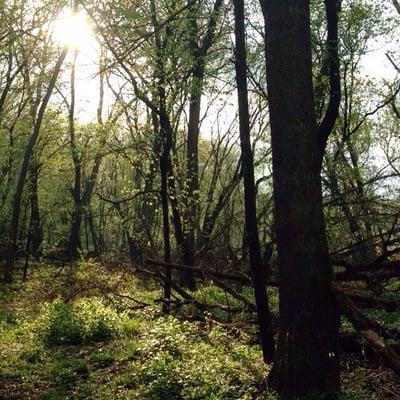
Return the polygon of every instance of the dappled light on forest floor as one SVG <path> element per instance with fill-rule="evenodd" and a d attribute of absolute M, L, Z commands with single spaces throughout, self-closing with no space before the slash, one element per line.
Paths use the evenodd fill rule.
<path fill-rule="evenodd" d="M 267 392 L 266 379 L 269 369 L 262 361 L 255 328 L 248 315 L 237 315 L 231 320 L 226 312 L 216 311 L 216 315 L 199 313 L 194 306 L 185 306 L 168 317 L 163 316 L 156 300 L 162 293 L 150 280 L 146 285 L 130 273 L 130 267 L 111 270 L 94 262 L 83 262 L 73 266 L 58 267 L 47 265 L 36 265 L 29 281 L 1 291 L 0 314 L 1 339 L 0 344 L 0 398 L 11 399 L 74 400 L 95 399 L 225 399 L 275 399 Z M 345 353 L 342 357 L 344 390 L 348 400 L 385 399 L 399 389 L 390 373 L 381 369 L 376 361 L 364 360 L 361 354 L 355 357 Z M 202 285 L 195 294 L 197 298 L 210 303 L 234 305 L 236 299 L 229 299 L 221 289 L 211 285 Z M 400 318 L 395 314 L 384 317 L 394 326 L 400 326 Z M 143 308 L 137 308 L 139 304 L 149 304 Z"/>

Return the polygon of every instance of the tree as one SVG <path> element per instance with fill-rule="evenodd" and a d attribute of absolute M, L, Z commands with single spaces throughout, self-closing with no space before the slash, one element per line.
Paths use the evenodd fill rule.
<path fill-rule="evenodd" d="M 278 344 L 272 374 L 272 381 L 281 399 L 293 399 L 311 394 L 328 395 L 335 399 L 339 391 L 339 365 L 338 342 L 339 316 L 336 304 L 331 292 L 332 269 L 330 265 L 322 204 L 321 183 L 321 164 L 327 140 L 337 116 L 340 94 L 337 89 L 338 70 L 337 55 L 337 1 L 326 0 L 328 27 L 328 60 L 330 68 L 330 99 L 325 116 L 318 127 L 315 117 L 312 78 L 310 16 L 310 3 L 305 0 L 294 1 L 261 0 L 265 24 L 267 83 L 270 113 L 273 166 L 273 184 L 276 240 L 279 262 L 279 275 L 280 311 Z"/>
<path fill-rule="evenodd" d="M 187 253 L 186 265 L 194 265 L 195 239 L 195 226 L 197 225 L 199 216 L 199 165 L 198 146 L 200 130 L 201 102 L 205 76 L 206 62 L 206 57 L 215 39 L 215 33 L 219 12 L 223 2 L 222 0 L 216 0 L 207 22 L 206 32 L 201 38 L 201 43 L 199 46 L 199 30 L 198 21 L 200 14 L 198 9 L 201 5 L 196 2 L 190 2 L 188 21 L 189 29 L 189 34 L 188 45 L 191 61 L 191 82 L 189 90 L 189 113 L 187 131 L 186 156 L 187 157 L 186 174 L 186 194 L 185 214 Z M 193 281 L 193 276 L 189 273 L 185 273 L 189 276 L 183 277 L 188 282 Z"/>
<path fill-rule="evenodd" d="M 274 343 L 272 323 L 266 291 L 266 267 L 262 261 L 258 232 L 258 228 L 256 204 L 256 189 L 254 175 L 254 164 L 250 138 L 249 107 L 248 103 L 246 50 L 245 35 L 244 0 L 234 0 L 235 28 L 235 62 L 239 115 L 239 122 L 241 149 L 241 158 L 243 174 L 245 211 L 245 233 L 250 256 L 250 265 L 252 272 L 253 281 L 260 331 L 260 336 L 264 359 L 266 362 L 273 361 L 275 348 Z"/>
<path fill-rule="evenodd" d="M 42 99 L 33 123 L 32 126 L 32 131 L 25 148 L 19 172 L 17 177 L 13 199 L 12 216 L 9 241 L 8 246 L 7 260 L 4 275 L 4 279 L 7 284 L 12 282 L 14 264 L 17 248 L 17 239 L 22 196 L 25 183 L 28 172 L 31 157 L 34 147 L 39 136 L 41 126 L 46 109 L 57 80 L 60 71 L 68 50 L 64 48 L 59 55 L 46 91 Z"/>

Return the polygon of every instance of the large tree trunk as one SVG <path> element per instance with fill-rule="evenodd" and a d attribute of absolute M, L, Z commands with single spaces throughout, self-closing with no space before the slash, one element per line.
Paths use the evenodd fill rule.
<path fill-rule="evenodd" d="M 266 48 L 267 80 L 270 110 L 273 162 L 273 180 L 277 246 L 279 261 L 280 318 L 278 343 L 271 381 L 282 399 L 294 399 L 311 393 L 325 395 L 336 398 L 339 391 L 339 366 L 338 343 L 339 316 L 335 301 L 330 291 L 332 272 L 329 260 L 322 205 L 320 170 L 321 166 L 321 143 L 314 113 L 311 58 L 310 17 L 309 0 L 261 0 L 266 24 Z"/>
<path fill-rule="evenodd" d="M 247 82 L 247 72 L 244 14 L 244 0 L 234 0 L 235 28 L 235 64 L 239 111 L 240 136 L 242 165 L 245 197 L 245 230 L 246 242 L 249 250 L 250 264 L 252 274 L 258 318 L 260 330 L 260 338 L 265 362 L 269 362 L 273 361 L 275 347 L 274 342 L 271 316 L 268 303 L 268 299 L 266 289 L 266 269 L 262 261 L 258 232 L 257 214 L 256 205 L 256 189 L 255 185 L 253 155 L 251 146 Z"/>

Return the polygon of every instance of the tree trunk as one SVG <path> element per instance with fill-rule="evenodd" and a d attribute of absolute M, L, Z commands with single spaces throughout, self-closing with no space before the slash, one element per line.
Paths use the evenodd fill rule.
<path fill-rule="evenodd" d="M 71 261 L 77 258 L 78 254 L 78 249 L 81 247 L 80 230 L 82 219 L 82 214 L 81 207 L 79 203 L 74 203 L 74 210 L 72 216 L 72 224 L 70 232 L 68 247 L 68 257 Z"/>
<path fill-rule="evenodd" d="M 164 141 L 163 150 L 160 159 L 161 183 L 161 200 L 162 206 L 163 228 L 164 252 L 164 263 L 171 263 L 171 251 L 170 238 L 169 217 L 168 194 L 168 162 L 170 150 L 170 145 L 168 141 Z M 165 274 L 164 289 L 164 294 L 163 296 L 166 301 L 163 305 L 163 313 L 169 313 L 170 306 L 169 302 L 171 295 L 171 289 L 172 271 L 170 267 L 168 267 Z"/>
<path fill-rule="evenodd" d="M 234 0 L 235 28 L 235 63 L 239 113 L 240 135 L 242 166 L 245 196 L 245 230 L 246 242 L 249 250 L 250 264 L 252 272 L 253 284 L 255 295 L 260 332 L 260 338 L 265 362 L 272 362 L 275 350 L 271 317 L 266 289 L 266 270 L 262 262 L 258 231 L 256 203 L 256 191 L 254 173 L 253 155 L 251 146 L 250 133 L 247 79 L 246 47 L 245 38 L 244 9 L 244 0 Z"/>
<path fill-rule="evenodd" d="M 337 398 L 339 390 L 339 365 L 338 342 L 339 316 L 335 301 L 330 291 L 330 285 L 333 275 L 329 260 L 322 205 L 321 184 L 321 139 L 318 134 L 314 108 L 312 81 L 310 19 L 309 1 L 273 0 L 261 0 L 266 28 L 266 61 L 271 127 L 273 162 L 273 180 L 276 236 L 279 264 L 280 321 L 278 343 L 271 380 L 281 399 L 294 399 L 312 394 Z"/>
<path fill-rule="evenodd" d="M 32 167 L 30 173 L 30 197 L 31 219 L 31 226 L 29 227 L 30 237 L 30 250 L 32 254 L 36 257 L 40 255 L 40 249 L 43 238 L 43 234 L 41 226 L 40 217 L 39 205 L 38 198 L 38 168 L 36 165 Z"/>
<path fill-rule="evenodd" d="M 71 66 L 70 90 L 71 100 L 69 107 L 68 120 L 72 158 L 74 167 L 74 186 L 71 191 L 73 198 L 72 227 L 71 227 L 67 251 L 69 259 L 72 260 L 76 259 L 78 255 L 78 250 L 81 246 L 80 231 L 83 213 L 83 208 L 81 192 L 82 178 L 82 170 L 80 149 L 78 148 L 78 144 L 76 139 L 75 120 L 75 71 L 77 55 L 77 50 L 74 50 L 73 59 Z"/>
<path fill-rule="evenodd" d="M 164 261 L 169 264 L 171 260 L 170 230 L 169 225 L 169 209 L 168 196 L 169 178 L 174 179 L 169 175 L 170 165 L 170 155 L 173 137 L 172 138 L 171 129 L 168 116 L 166 112 L 165 95 L 165 84 L 163 54 L 161 39 L 158 30 L 158 24 L 156 16 L 156 6 L 154 0 L 151 0 L 151 6 L 152 20 L 155 32 L 154 39 L 156 47 L 157 65 L 157 88 L 159 104 L 159 113 L 158 118 L 153 118 L 154 127 L 156 134 L 159 133 L 162 144 L 162 150 L 159 161 L 160 165 L 161 185 L 161 198 L 163 225 L 164 255 Z M 164 282 L 164 298 L 166 301 L 163 306 L 163 313 L 169 313 L 170 307 L 170 303 L 172 279 L 172 271 L 169 266 L 166 270 Z"/>
<path fill-rule="evenodd" d="M 184 264 L 189 265 L 193 265 L 193 253 L 189 252 L 188 245 L 184 232 L 182 223 L 181 214 L 178 204 L 173 168 L 170 155 L 174 140 L 174 133 L 167 110 L 166 103 L 165 78 L 163 59 L 163 48 L 160 37 L 156 33 L 155 38 L 157 51 L 158 65 L 158 87 L 159 109 L 159 123 L 161 135 L 163 142 L 163 151 L 160 160 L 161 177 L 163 181 L 165 170 L 167 174 L 166 181 L 168 190 L 169 198 L 171 205 L 175 235 L 177 244 Z M 195 290 L 195 279 L 192 271 L 186 271 L 181 274 L 180 279 L 182 286 L 191 290 Z M 171 270 L 167 270 L 166 276 L 169 280 Z M 158 27 L 154 16 L 154 28 Z"/>
<path fill-rule="evenodd" d="M 188 24 L 190 28 L 190 33 L 188 46 L 192 60 L 191 83 L 190 92 L 187 143 L 186 190 L 185 219 L 186 253 L 186 262 L 192 261 L 190 265 L 194 265 L 195 259 L 194 255 L 196 246 L 195 241 L 195 229 L 199 222 L 199 213 L 200 209 L 199 196 L 199 172 L 198 147 L 200 128 L 201 103 L 206 63 L 206 57 L 214 41 L 218 15 L 222 6 L 222 0 L 215 0 L 212 11 L 209 16 L 207 24 L 207 30 L 199 45 L 200 30 L 198 24 L 199 15 L 197 11 L 199 6 L 201 6 L 201 2 L 194 2 L 189 9 L 189 19 Z M 187 276 L 183 280 L 193 281 L 195 277 Z"/>
<path fill-rule="evenodd" d="M 191 84 L 196 86 L 192 91 L 190 98 L 187 144 L 186 189 L 185 192 L 186 196 L 185 209 L 186 241 L 187 253 L 186 257 L 187 259 L 185 263 L 189 262 L 189 265 L 194 265 L 195 237 L 195 227 L 198 222 L 199 200 L 198 157 L 198 146 L 201 103 L 201 92 L 202 88 L 204 71 L 204 66 L 200 65 L 194 69 L 192 79 L 195 81 Z M 190 281 L 194 279 L 192 276 L 183 276 L 182 281 Z"/>
<path fill-rule="evenodd" d="M 90 209 L 87 216 L 89 225 L 90 232 L 92 240 L 93 248 L 93 255 L 96 257 L 98 257 L 100 253 L 99 250 L 98 236 L 97 236 L 94 223 L 93 213 L 91 209 Z"/>
<path fill-rule="evenodd" d="M 4 273 L 4 281 L 7 283 L 12 283 L 14 264 L 17 248 L 17 241 L 19 224 L 19 220 L 23 191 L 29 166 L 30 159 L 40 132 L 40 129 L 46 108 L 54 88 L 63 62 L 67 53 L 67 49 L 63 49 L 57 61 L 48 87 L 40 105 L 39 109 L 32 128 L 32 132 L 24 151 L 24 153 L 17 179 L 13 202 L 12 217 L 10 229 L 10 234 L 8 246 L 8 252 L 5 270 Z"/>

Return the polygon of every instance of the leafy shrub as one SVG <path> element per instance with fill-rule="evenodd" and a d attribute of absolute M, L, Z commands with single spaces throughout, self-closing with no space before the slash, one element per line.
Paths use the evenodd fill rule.
<path fill-rule="evenodd" d="M 366 391 L 359 388 L 357 389 L 347 390 L 346 392 L 341 394 L 339 398 L 341 400 L 358 400 L 371 399 L 370 393 L 366 392 Z"/>
<path fill-rule="evenodd" d="M 120 388 L 135 389 L 134 394 L 134 399 L 149 400 L 174 400 L 178 398 L 182 398 L 181 391 L 183 387 L 179 369 L 179 362 L 167 352 L 160 352 L 157 356 L 146 362 L 142 362 L 135 364 L 134 370 L 126 372 L 117 376 L 114 381 L 115 385 Z"/>
<path fill-rule="evenodd" d="M 75 311 L 71 303 L 60 303 L 55 304 L 53 309 L 51 310 L 48 329 L 45 333 L 44 340 L 47 345 L 79 344 L 83 342 L 84 336 L 84 330 L 82 321 Z"/>
<path fill-rule="evenodd" d="M 82 299 L 74 303 L 55 302 L 49 313 L 48 323 L 44 333 L 44 340 L 47 345 L 62 345 L 69 344 L 73 345 L 94 342 L 108 341 L 117 335 L 120 330 L 121 318 L 110 308 L 105 306 L 101 301 L 92 299 Z"/>

